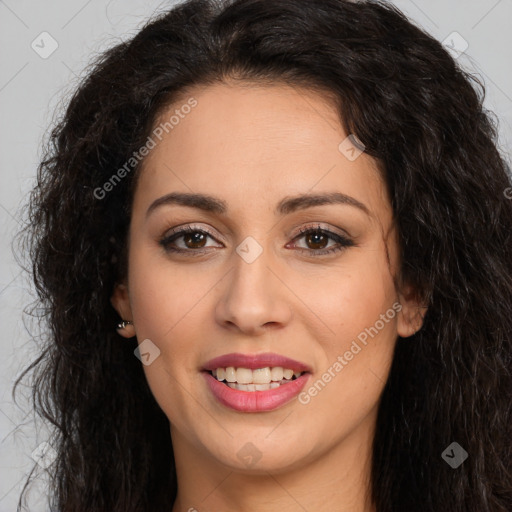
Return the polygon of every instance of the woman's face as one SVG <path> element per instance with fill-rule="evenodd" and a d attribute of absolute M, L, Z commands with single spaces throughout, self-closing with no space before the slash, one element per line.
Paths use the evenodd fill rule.
<path fill-rule="evenodd" d="M 165 112 L 151 136 L 153 140 L 134 194 L 129 243 L 129 269 L 126 285 L 118 285 L 111 300 L 123 319 L 133 320 L 146 375 L 152 393 L 169 420 L 176 454 L 185 446 L 189 455 L 205 465 L 219 463 L 236 470 L 277 472 L 297 468 L 331 454 L 359 457 L 367 452 L 375 423 L 378 401 L 388 375 L 397 335 L 408 336 L 419 328 L 414 301 L 396 289 L 394 279 L 399 265 L 397 240 L 388 193 L 373 159 L 353 145 L 341 128 L 334 106 L 317 93 L 281 85 L 268 86 L 221 84 L 190 90 L 190 95 Z M 259 387 L 221 383 L 207 369 L 219 368 L 217 378 L 259 383 Z M 291 372 L 308 371 L 297 378 L 282 382 Z M 179 194 L 188 200 L 171 201 L 169 194 Z M 209 362 L 225 355 L 225 360 Z M 192 232 L 179 234 L 185 227 Z"/>

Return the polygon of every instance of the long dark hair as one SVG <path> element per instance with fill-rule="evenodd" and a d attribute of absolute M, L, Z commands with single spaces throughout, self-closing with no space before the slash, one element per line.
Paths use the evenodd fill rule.
<path fill-rule="evenodd" d="M 176 477 L 168 420 L 153 398 L 135 351 L 136 339 L 127 341 L 114 331 L 119 318 L 109 301 L 114 285 L 126 273 L 126 237 L 138 164 L 100 199 L 98 191 L 146 141 L 158 116 L 190 86 L 211 84 L 227 78 L 309 87 L 338 99 L 339 118 L 346 132 L 355 135 L 377 161 L 388 186 L 400 242 L 401 259 L 400 280 L 413 286 L 428 309 L 422 329 L 411 338 L 398 339 L 391 372 L 382 395 L 373 450 L 371 491 L 378 512 L 415 511 L 511 512 L 512 508 L 511 463 L 512 202 L 505 192 L 512 185 L 497 146 L 497 123 L 483 107 L 485 88 L 479 80 L 461 69 L 438 41 L 411 23 L 397 8 L 383 1 L 315 0 L 189 0 L 152 19 L 135 36 L 103 53 L 75 92 L 63 116 L 51 132 L 28 208 L 28 224 L 23 236 L 39 298 L 38 309 L 48 328 L 44 351 L 15 382 L 32 372 L 33 400 L 38 414 L 55 426 L 51 444 L 58 453 L 52 468 L 51 506 L 60 512 L 125 512 L 170 510 L 176 496 Z M 455 470 L 440 455 L 454 441 L 469 455 Z"/>

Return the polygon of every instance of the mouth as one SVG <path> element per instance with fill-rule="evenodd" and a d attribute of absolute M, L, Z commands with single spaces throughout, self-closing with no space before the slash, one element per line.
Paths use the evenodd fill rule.
<path fill-rule="evenodd" d="M 294 371 L 293 369 L 277 366 L 273 367 L 266 367 L 253 369 L 241 367 L 221 367 L 210 370 L 204 370 L 219 382 L 232 389 L 248 392 L 263 391 L 267 391 L 288 384 L 309 372 L 305 371 Z"/>
<path fill-rule="evenodd" d="M 246 354 L 238 353 L 230 353 L 215 358 L 204 364 L 200 370 L 204 376 L 206 385 L 215 399 L 224 406 L 239 412 L 257 413 L 271 411 L 283 406 L 295 399 L 302 390 L 312 375 L 312 369 L 306 364 L 275 353 Z"/>

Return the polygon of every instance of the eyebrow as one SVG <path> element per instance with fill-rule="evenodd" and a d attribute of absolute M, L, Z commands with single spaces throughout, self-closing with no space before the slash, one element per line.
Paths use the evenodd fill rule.
<path fill-rule="evenodd" d="M 356 207 L 371 216 L 369 209 L 363 203 L 352 197 L 339 192 L 322 194 L 304 194 L 285 198 L 278 203 L 275 209 L 275 213 L 281 215 L 289 214 L 299 210 L 321 205 L 342 204 Z M 165 195 L 155 200 L 147 209 L 146 218 L 155 210 L 164 205 L 180 205 L 199 209 L 208 212 L 216 214 L 226 214 L 228 210 L 227 202 L 213 196 L 196 193 L 173 192 Z"/>

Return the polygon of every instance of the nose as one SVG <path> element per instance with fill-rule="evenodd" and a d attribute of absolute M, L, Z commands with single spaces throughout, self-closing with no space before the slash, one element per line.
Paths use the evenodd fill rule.
<path fill-rule="evenodd" d="M 280 277 L 274 261 L 268 256 L 268 251 L 264 250 L 254 261 L 249 262 L 235 252 L 233 256 L 233 268 L 222 281 L 224 287 L 216 308 L 216 321 L 225 328 L 254 336 L 261 335 L 267 332 L 269 328 L 281 328 L 288 324 L 292 316 L 290 297 L 291 293 Z"/>

